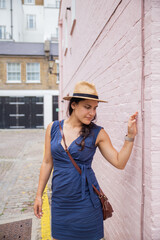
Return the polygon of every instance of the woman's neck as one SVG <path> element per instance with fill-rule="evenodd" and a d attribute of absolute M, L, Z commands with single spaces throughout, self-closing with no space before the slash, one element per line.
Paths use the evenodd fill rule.
<path fill-rule="evenodd" d="M 70 116 L 69 118 L 65 120 L 65 124 L 67 124 L 69 128 L 70 126 L 72 129 L 79 128 L 79 130 L 82 126 L 82 122 L 78 120 L 78 119 L 73 116 L 74 117 Z"/>

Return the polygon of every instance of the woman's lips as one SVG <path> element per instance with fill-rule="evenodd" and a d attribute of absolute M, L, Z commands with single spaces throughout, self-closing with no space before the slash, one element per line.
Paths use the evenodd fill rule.
<path fill-rule="evenodd" d="M 91 118 L 86 118 L 90 121 L 93 119 Z"/>

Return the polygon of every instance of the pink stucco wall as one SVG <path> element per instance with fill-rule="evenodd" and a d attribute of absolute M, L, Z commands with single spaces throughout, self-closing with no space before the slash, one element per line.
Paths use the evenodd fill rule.
<path fill-rule="evenodd" d="M 115 148 L 119 151 L 123 145 L 124 141 L 124 137 L 127 131 L 127 123 L 129 115 L 138 110 L 139 114 L 138 119 L 138 134 L 136 138 L 132 154 L 127 164 L 126 168 L 122 171 L 117 169 L 112 166 L 103 158 L 98 149 L 93 163 L 93 167 L 99 182 L 102 188 L 107 195 L 114 209 L 114 214 L 112 218 L 105 221 L 105 240 L 160 240 L 160 144 L 160 112 L 159 108 L 160 98 L 160 24 L 160 1 L 152 0 L 136 1 L 138 0 L 114 1 L 96 0 L 88 1 L 76 0 L 75 13 L 76 23 L 72 35 L 70 34 L 73 8 L 71 0 L 62 0 L 61 5 L 59 18 L 60 46 L 60 87 L 59 108 L 60 106 L 59 118 L 61 119 L 66 117 L 67 102 L 62 102 L 62 97 L 68 93 L 72 94 L 75 82 L 83 80 L 95 83 L 100 98 L 108 100 L 108 104 L 100 103 L 97 112 L 98 117 L 97 124 L 102 125 L 108 133 Z M 71 7 L 71 10 L 66 11 L 66 7 Z"/>

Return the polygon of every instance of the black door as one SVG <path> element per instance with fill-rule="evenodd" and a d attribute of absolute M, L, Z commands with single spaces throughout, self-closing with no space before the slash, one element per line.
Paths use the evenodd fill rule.
<path fill-rule="evenodd" d="M 44 123 L 43 106 L 43 97 L 25 97 L 25 106 L 26 122 L 25 121 L 26 128 L 42 128 L 44 127 Z"/>
<path fill-rule="evenodd" d="M 44 127 L 43 106 L 43 97 L 0 97 L 0 128 L 42 128 Z"/>
<path fill-rule="evenodd" d="M 5 103 L 4 105 L 5 101 L 4 97 L 0 97 L 0 128 L 4 128 L 5 124 Z"/>

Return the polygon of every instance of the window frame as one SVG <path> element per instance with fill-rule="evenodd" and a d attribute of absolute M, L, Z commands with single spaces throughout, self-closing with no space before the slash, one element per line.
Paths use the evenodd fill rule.
<path fill-rule="evenodd" d="M 7 83 L 21 83 L 21 63 L 17 62 L 8 62 L 7 65 Z M 20 73 L 20 80 L 9 80 L 8 72 L 9 73 Z M 18 64 L 20 67 L 20 72 L 16 71 L 13 71 L 13 70 L 9 72 L 9 68 L 8 70 L 9 67 L 9 64 Z"/>
<path fill-rule="evenodd" d="M 41 83 L 41 79 L 40 68 L 40 63 L 38 62 L 30 62 L 26 63 L 26 83 Z M 39 72 L 33 71 L 35 72 L 31 71 L 29 73 L 39 73 L 39 79 L 37 80 L 31 79 L 33 80 L 28 80 L 28 68 L 28 64 L 38 64 L 39 66 Z"/>
<path fill-rule="evenodd" d="M 1 37 L 0 35 L 0 39 L 7 39 L 6 38 L 6 26 L 4 25 L 0 25 L 0 28 L 2 28 L 2 38 Z M 4 30 L 4 31 L 3 32 L 3 30 Z"/>
<path fill-rule="evenodd" d="M 45 3 L 45 7 L 50 7 L 48 8 L 52 7 L 51 8 L 59 9 L 60 7 L 60 0 L 52 0 L 50 1 Z"/>
<path fill-rule="evenodd" d="M 0 9 L 6 9 L 6 0 L 0 0 Z M 3 5 L 3 6 L 2 7 L 2 5 Z"/>
<path fill-rule="evenodd" d="M 55 0 L 55 5 L 58 10 L 60 7 L 60 0 Z"/>
<path fill-rule="evenodd" d="M 29 5 L 35 5 L 35 0 L 31 0 L 34 2 L 27 2 L 30 0 L 24 0 L 24 4 Z"/>
<path fill-rule="evenodd" d="M 36 15 L 31 14 L 27 14 L 27 30 L 36 30 Z M 33 27 L 30 27 L 30 18 L 31 16 L 34 17 Z"/>

